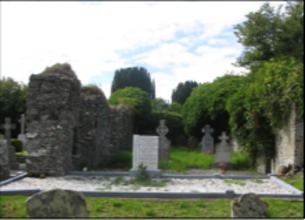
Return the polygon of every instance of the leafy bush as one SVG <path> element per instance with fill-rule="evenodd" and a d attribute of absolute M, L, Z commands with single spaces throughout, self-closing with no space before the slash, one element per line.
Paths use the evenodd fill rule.
<path fill-rule="evenodd" d="M 23 150 L 23 142 L 17 139 L 11 139 L 11 141 L 10 139 L 11 143 L 15 148 L 15 152 L 22 152 Z"/>
<path fill-rule="evenodd" d="M 231 156 L 231 160 L 233 168 L 233 169 L 238 170 L 242 170 L 249 169 L 251 166 L 251 162 L 249 154 L 241 152 L 233 152 Z"/>

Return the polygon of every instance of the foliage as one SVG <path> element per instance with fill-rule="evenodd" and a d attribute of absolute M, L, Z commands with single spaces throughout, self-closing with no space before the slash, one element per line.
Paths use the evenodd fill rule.
<path fill-rule="evenodd" d="M 239 42 L 243 45 L 245 49 L 243 53 L 239 58 L 237 63 L 241 66 L 249 67 L 253 70 L 260 66 L 261 61 L 267 61 L 273 58 L 284 56 L 288 56 L 293 57 L 299 61 L 303 61 L 304 35 L 304 31 L 303 27 L 304 19 L 304 5 L 303 1 L 290 1 L 284 12 L 281 12 L 282 5 L 275 10 L 269 3 L 265 3 L 257 12 L 252 12 L 246 15 L 247 19 L 245 22 L 234 26 L 235 32 L 234 32 L 237 37 Z"/>
<path fill-rule="evenodd" d="M 110 105 L 117 105 L 121 103 L 128 105 L 134 112 L 135 114 L 142 115 L 150 113 L 151 109 L 151 101 L 147 92 L 135 87 L 125 87 L 125 88 L 118 90 L 111 95 L 108 101 Z"/>
<path fill-rule="evenodd" d="M 100 95 L 104 96 L 103 92 L 102 91 L 98 86 L 94 85 L 90 84 L 92 85 L 82 86 L 81 88 L 81 92 L 88 95 Z"/>
<path fill-rule="evenodd" d="M 11 139 L 10 141 L 13 146 L 15 147 L 15 152 L 22 152 L 23 150 L 23 142 L 17 139 Z"/>
<path fill-rule="evenodd" d="M 200 131 L 203 126 L 208 123 L 217 130 L 224 131 L 229 131 L 228 127 L 227 129 L 228 114 L 225 108 L 226 101 L 238 88 L 243 82 L 245 77 L 244 76 L 230 75 L 226 75 L 217 78 L 211 83 L 205 83 L 195 88 L 192 93 L 183 106 L 182 113 L 185 130 L 187 134 L 193 133 L 194 130 L 198 130 Z"/>
<path fill-rule="evenodd" d="M 69 76 L 75 76 L 75 74 L 71 67 L 71 65 L 67 63 L 59 64 L 61 63 L 57 63 L 50 67 L 48 67 L 41 73 L 44 74 L 51 74 L 58 73 Z"/>
<path fill-rule="evenodd" d="M 303 73 L 303 65 L 292 58 L 285 59 L 273 60 L 267 62 L 263 62 L 257 71 L 249 73 L 244 83 L 233 95 L 229 97 L 226 104 L 226 108 L 230 116 L 229 122 L 232 134 L 236 137 L 241 146 L 249 152 L 251 156 L 253 166 L 256 156 L 263 153 L 270 160 L 274 155 L 274 132 L 282 126 L 291 110 L 291 106 L 295 103 L 297 107 L 299 117 L 303 116 Z"/>
<path fill-rule="evenodd" d="M 134 87 L 126 87 L 118 90 L 111 95 L 108 101 L 110 105 L 115 105 L 124 104 L 128 106 L 133 111 L 134 115 L 134 133 L 137 133 L 142 130 L 145 129 L 147 123 L 146 122 L 148 119 L 151 112 L 151 100 L 148 94 L 148 93 L 141 89 Z"/>
<path fill-rule="evenodd" d="M 155 84 L 153 80 L 151 80 L 150 74 L 145 68 L 141 67 L 129 67 L 127 68 L 123 68 L 116 70 L 112 84 L 111 91 L 112 94 L 118 90 L 127 87 L 136 87 L 141 89 L 147 92 L 151 98 L 155 98 Z"/>
<path fill-rule="evenodd" d="M 250 158 L 251 158 L 249 154 L 248 153 L 238 152 L 232 152 L 231 156 L 231 160 L 232 168 L 235 170 L 246 170 L 251 168 L 251 162 Z"/>
<path fill-rule="evenodd" d="M 12 136 L 16 137 L 18 133 L 19 124 L 18 120 L 20 117 L 20 115 L 24 113 L 26 109 L 26 99 L 28 88 L 29 87 L 21 83 L 19 83 L 11 78 L 7 78 L 3 77 L 0 81 L 0 124 L 3 124 L 5 120 L 5 117 L 9 117 L 12 119 L 12 123 L 16 124 L 18 128 L 12 131 Z"/>
<path fill-rule="evenodd" d="M 169 103 L 164 100 L 165 99 L 160 98 L 156 98 L 152 100 L 152 109 L 158 111 L 168 111 L 169 109 L 169 105 L 170 107 Z"/>
<path fill-rule="evenodd" d="M 115 198 L 87 197 L 85 199 L 91 218 L 147 218 L 151 217 L 162 218 L 202 218 L 203 216 L 206 218 L 229 218 L 231 214 L 231 199 L 211 199 L 207 198 L 203 199 L 193 199 L 189 200 L 185 199 L 166 200 L 160 199 L 137 199 Z M 304 218 L 304 201 L 294 201 L 283 199 L 262 198 L 262 200 L 268 203 L 268 217 L 272 218 Z M 0 209 L 0 217 L 5 218 L 23 218 L 28 217 L 26 210 L 25 204 L 28 197 L 24 196 L 1 196 Z"/>
<path fill-rule="evenodd" d="M 165 120 L 165 123 L 169 130 L 168 134 L 166 135 L 174 144 L 174 138 L 180 135 L 184 135 L 182 118 L 180 114 L 173 112 L 165 111 L 167 112 L 159 111 L 153 111 L 150 115 L 146 122 L 147 128 L 149 128 L 150 129 L 145 131 L 149 134 L 156 134 L 156 129 L 159 125 L 161 119 Z"/>
<path fill-rule="evenodd" d="M 169 111 L 174 112 L 178 112 L 176 113 L 182 114 L 182 107 L 184 106 L 179 103 L 174 101 L 174 102 L 171 103 L 169 107 Z"/>
<path fill-rule="evenodd" d="M 183 83 L 179 83 L 177 87 L 173 90 L 172 95 L 172 102 L 176 102 L 181 104 L 182 105 L 184 104 L 186 100 L 190 95 L 193 89 L 198 86 L 198 83 L 194 81 L 187 81 Z"/>

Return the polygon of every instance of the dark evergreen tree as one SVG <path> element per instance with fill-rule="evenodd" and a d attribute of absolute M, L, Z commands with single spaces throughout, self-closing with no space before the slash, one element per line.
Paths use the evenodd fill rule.
<path fill-rule="evenodd" d="M 194 88 L 198 86 L 198 83 L 194 81 L 187 81 L 183 83 L 179 83 L 177 87 L 173 90 L 172 95 L 172 102 L 176 102 L 181 104 L 183 105 L 186 100 L 190 95 L 193 89 Z"/>
<path fill-rule="evenodd" d="M 136 87 L 141 89 L 145 91 L 149 94 L 151 98 L 155 98 L 155 84 L 153 80 L 151 80 L 150 74 L 145 68 L 141 67 L 130 67 L 126 68 L 122 68 L 115 71 L 114 79 L 113 80 L 111 89 L 111 93 L 113 93 L 118 90 L 127 87 Z"/>

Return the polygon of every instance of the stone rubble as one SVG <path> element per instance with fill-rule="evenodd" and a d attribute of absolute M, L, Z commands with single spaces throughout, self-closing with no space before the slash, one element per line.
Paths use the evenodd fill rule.
<path fill-rule="evenodd" d="M 211 192 L 217 192 L 222 193 L 229 189 L 235 191 L 235 193 L 256 193 L 273 194 L 277 193 L 282 194 L 292 194 L 295 193 L 282 187 L 268 179 L 264 179 L 262 183 L 258 183 L 253 180 L 244 180 L 245 185 L 238 184 L 239 180 L 234 183 L 226 182 L 222 179 L 218 179 L 214 178 L 210 179 L 183 179 L 177 178 L 170 179 L 166 186 L 162 187 L 136 187 L 130 184 L 126 185 L 121 184 L 117 185 L 111 183 L 119 177 L 91 177 L 69 176 L 64 177 L 47 177 L 42 179 L 38 178 L 33 178 L 27 177 L 20 180 L 1 187 L 0 190 L 9 190 L 32 189 L 50 190 L 51 189 L 57 188 L 82 191 L 93 191 L 97 190 L 106 191 L 115 191 L 138 192 L 198 192 L 202 193 Z M 131 177 L 123 177 L 127 180 Z"/>

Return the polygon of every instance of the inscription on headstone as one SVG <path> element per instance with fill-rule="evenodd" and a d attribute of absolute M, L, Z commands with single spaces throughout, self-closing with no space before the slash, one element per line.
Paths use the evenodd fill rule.
<path fill-rule="evenodd" d="M 212 136 L 211 135 L 212 131 L 213 133 L 213 129 L 209 126 L 211 125 L 206 125 L 202 130 L 203 133 L 205 133 L 202 139 L 202 150 L 203 152 L 214 153 L 214 140 Z"/>
<path fill-rule="evenodd" d="M 11 137 L 11 130 L 16 129 L 16 125 L 11 123 L 11 118 L 6 117 L 5 120 L 5 124 L 1 124 L 0 127 L 1 128 L 5 130 L 5 138 L 9 140 Z"/>
<path fill-rule="evenodd" d="M 139 167 L 143 166 L 146 167 L 146 171 L 152 175 L 158 174 L 161 172 L 158 168 L 158 155 L 159 141 L 159 137 L 157 136 L 147 136 L 133 135 L 133 164 L 131 172 L 133 173 L 139 171 Z"/>
<path fill-rule="evenodd" d="M 227 142 L 227 141 L 229 138 L 226 134 L 226 132 L 222 132 L 222 134 L 219 138 L 221 141 L 219 145 L 217 146 L 216 151 L 216 162 L 219 163 L 230 163 L 231 159 L 231 156 L 230 147 Z"/>

